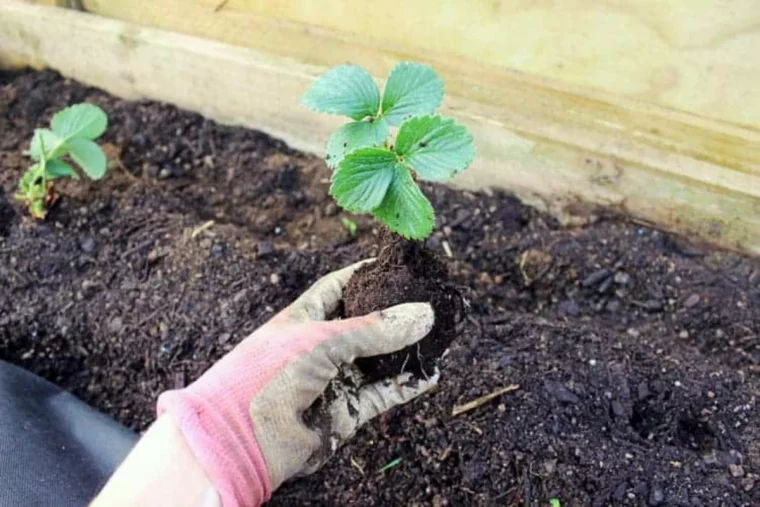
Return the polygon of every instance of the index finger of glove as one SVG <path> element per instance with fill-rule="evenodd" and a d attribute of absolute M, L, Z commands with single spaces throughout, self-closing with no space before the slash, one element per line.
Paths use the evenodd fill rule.
<path fill-rule="evenodd" d="M 335 335 L 327 341 L 327 350 L 330 360 L 336 365 L 353 362 L 357 357 L 368 357 L 385 354 L 393 353 L 417 342 L 428 334 L 433 327 L 435 320 L 434 311 L 429 303 L 405 303 L 366 316 L 327 323 L 335 326 Z M 339 328 L 347 328 L 342 333 Z"/>
<path fill-rule="evenodd" d="M 330 273 L 322 277 L 288 307 L 277 317 L 284 318 L 290 323 L 301 323 L 311 321 L 324 321 L 328 315 L 336 310 L 343 296 L 343 291 L 350 278 L 356 270 L 364 265 L 374 261 L 374 259 L 365 259 L 349 266 Z"/>

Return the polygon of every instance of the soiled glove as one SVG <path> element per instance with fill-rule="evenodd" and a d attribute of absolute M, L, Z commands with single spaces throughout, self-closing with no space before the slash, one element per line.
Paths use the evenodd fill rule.
<path fill-rule="evenodd" d="M 314 471 L 327 458 L 326 450 L 335 450 L 336 442 L 351 436 L 361 424 L 396 405 L 409 401 L 437 383 L 437 376 L 421 381 L 409 379 L 406 375 L 354 389 L 337 389 L 337 394 L 327 407 L 330 428 L 313 429 L 306 426 L 303 415 L 336 376 L 341 365 L 353 362 L 355 358 L 391 353 L 415 343 L 429 332 L 435 322 L 432 308 L 426 303 L 403 304 L 359 318 L 325 321 L 339 306 L 344 286 L 361 262 L 323 277 L 291 305 L 247 338 L 188 388 L 162 393 L 158 403 L 158 414 L 168 413 L 179 427 L 196 458 L 217 490 L 224 506 L 259 505 L 270 498 L 272 491 L 289 478 Z"/>

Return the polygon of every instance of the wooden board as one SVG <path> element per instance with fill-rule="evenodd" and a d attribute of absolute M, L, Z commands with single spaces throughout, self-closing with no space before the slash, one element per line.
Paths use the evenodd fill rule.
<path fill-rule="evenodd" d="M 292 37 L 279 38 L 280 31 L 272 21 L 291 24 L 306 35 L 326 31 L 365 45 L 393 48 L 422 55 L 435 54 L 451 56 L 549 78 L 567 84 L 592 88 L 704 116 L 760 128 L 760 116 L 760 3 L 756 0 L 443 0 L 288 0 L 80 0 L 86 10 L 113 18 L 281 54 L 296 56 L 299 61 L 328 66 L 344 57 L 314 44 L 292 46 Z"/>
<path fill-rule="evenodd" d="M 732 248 L 760 254 L 760 131 L 615 96 L 595 93 L 458 58 L 410 55 L 393 48 L 370 47 L 326 32 L 303 33 L 292 25 L 273 22 L 271 38 L 291 42 L 291 48 L 317 47 L 365 65 L 380 75 L 401 56 L 431 63 L 445 77 L 450 95 L 444 110 L 472 128 L 479 152 L 476 164 L 455 183 L 469 189 L 496 187 L 509 189 L 526 201 L 554 213 L 566 222 L 590 214 L 598 204 L 622 211 L 637 219 Z M 320 153 L 336 119 L 310 113 L 299 106 L 300 96 L 323 67 L 262 51 L 251 50 L 68 10 L 33 5 L 13 0 L 0 0 L 0 61 L 7 66 L 30 65 L 55 68 L 63 74 L 129 99 L 145 97 L 170 102 L 226 123 L 240 124 L 270 132 L 300 149 Z"/>

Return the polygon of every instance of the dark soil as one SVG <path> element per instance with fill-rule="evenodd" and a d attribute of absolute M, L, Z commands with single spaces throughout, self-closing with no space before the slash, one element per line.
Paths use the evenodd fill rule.
<path fill-rule="evenodd" d="M 380 235 L 378 246 L 380 252 L 375 262 L 359 269 L 350 279 L 344 292 L 344 312 L 347 317 L 361 316 L 404 303 L 427 302 L 432 305 L 436 318 L 434 326 L 430 333 L 416 344 L 391 354 L 359 359 L 355 361 L 358 368 L 372 381 L 395 376 L 404 372 L 409 372 L 421 378 L 430 376 L 434 373 L 437 362 L 456 336 L 458 324 L 462 323 L 465 317 L 465 300 L 458 290 L 447 281 L 449 276 L 445 263 L 419 242 L 408 241 L 383 229 Z"/>
<path fill-rule="evenodd" d="M 670 235 L 611 217 L 581 229 L 565 229 L 502 193 L 471 194 L 439 186 L 424 187 L 438 213 L 437 231 L 426 245 L 439 255 L 453 252 L 447 263 L 454 283 L 468 287 L 472 307 L 467 326 L 443 360 L 440 386 L 433 392 L 370 423 L 316 475 L 290 483 L 275 494 L 273 505 L 548 505 L 548 498 L 559 497 L 563 506 L 608 505 L 760 505 L 760 337 L 760 263 L 740 255 L 696 247 Z M 59 384 L 138 431 L 152 422 L 157 393 L 185 385 L 324 273 L 375 253 L 376 225 L 362 216 L 354 239 L 342 228 L 341 213 L 327 197 L 328 172 L 320 160 L 296 152 L 261 133 L 223 126 L 163 104 L 127 103 L 45 72 L 0 76 L 0 230 L 0 358 L 19 364 Z M 28 161 L 22 154 L 34 128 L 46 124 L 55 110 L 86 99 L 106 109 L 111 122 L 104 141 L 112 170 L 102 183 L 62 183 L 63 197 L 44 223 L 33 223 L 10 197 Z M 462 415 L 452 416 L 452 408 L 513 384 L 520 387 Z"/>

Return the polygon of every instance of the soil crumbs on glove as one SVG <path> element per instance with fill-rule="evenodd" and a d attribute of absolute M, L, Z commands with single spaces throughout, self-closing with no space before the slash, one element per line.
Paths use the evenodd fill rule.
<path fill-rule="evenodd" d="M 501 192 L 473 194 L 432 185 L 423 186 L 438 214 L 436 232 L 426 245 L 439 255 L 449 251 L 452 282 L 469 287 L 472 310 L 466 331 L 452 345 L 441 366 L 443 376 L 437 390 L 366 425 L 318 474 L 286 484 L 273 498 L 272 505 L 370 505 L 395 506 L 545 505 L 555 497 L 565 506 L 649 505 L 716 506 L 760 505 L 760 337 L 760 263 L 738 255 L 696 247 L 670 235 L 608 216 L 585 228 L 565 229 Z M 358 234 L 352 239 L 339 221 L 344 215 L 327 196 L 329 173 L 320 160 L 295 152 L 264 134 L 217 124 L 169 106 L 151 102 L 127 103 L 49 72 L 0 75 L 0 220 L 0 358 L 27 368 L 59 384 L 134 429 L 142 430 L 152 421 L 157 393 L 186 385 L 323 274 L 374 253 L 376 224 L 357 216 Z M 23 154 L 35 127 L 44 127 L 57 109 L 84 100 L 99 104 L 109 114 L 109 128 L 103 140 L 111 169 L 104 182 L 61 182 L 62 199 L 44 223 L 33 223 L 10 197 L 29 161 Z M 452 408 L 513 384 L 521 386 L 471 411 L 452 417 Z"/>

